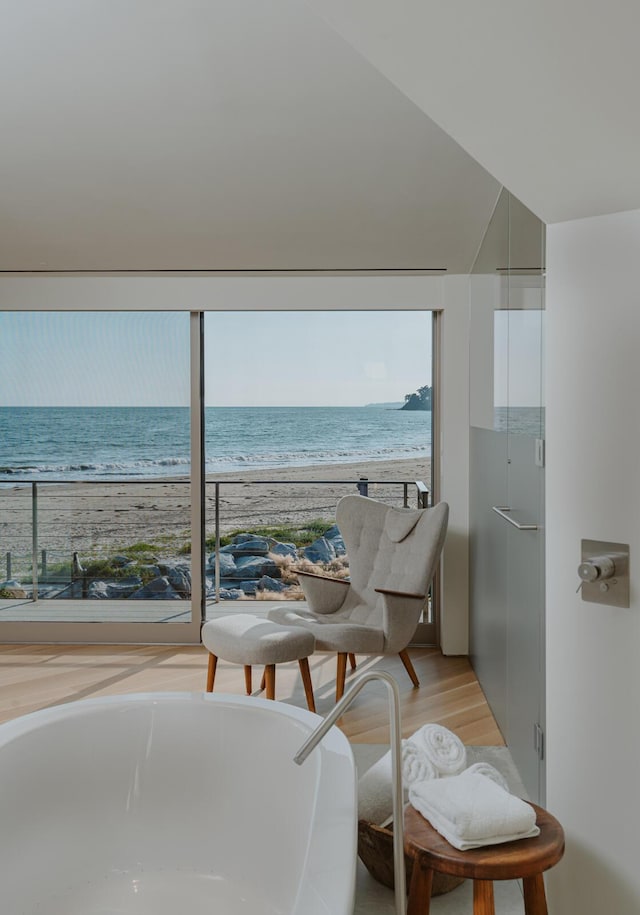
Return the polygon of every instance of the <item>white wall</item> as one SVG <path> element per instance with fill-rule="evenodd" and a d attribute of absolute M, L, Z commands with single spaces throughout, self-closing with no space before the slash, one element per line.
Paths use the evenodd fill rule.
<path fill-rule="evenodd" d="M 317 310 L 422 309 L 443 311 L 442 385 L 441 498 L 450 504 L 449 531 L 443 559 L 443 603 L 441 642 L 445 654 L 466 654 L 468 650 L 468 459 L 469 448 L 468 375 L 468 277 L 451 275 L 319 275 L 112 274 L 99 275 L 0 274 L 0 310 L 188 310 Z"/>
<path fill-rule="evenodd" d="M 635 571 L 640 567 L 640 295 L 639 288 L 640 210 L 555 225 L 548 228 L 547 499 L 547 803 L 567 830 L 566 858 L 548 876 L 551 913 L 636 915 L 640 908 L 640 868 L 638 864 L 638 826 L 640 822 L 640 598 Z M 576 591 L 581 537 L 630 543 L 631 553 L 631 609 L 617 609 L 583 601 Z"/>

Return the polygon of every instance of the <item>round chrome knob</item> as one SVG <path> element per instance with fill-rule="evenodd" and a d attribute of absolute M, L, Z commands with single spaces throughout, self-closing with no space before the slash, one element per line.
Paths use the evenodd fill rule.
<path fill-rule="evenodd" d="M 578 567 L 578 573 L 579 577 L 583 582 L 592 583 L 604 579 L 610 579 L 615 573 L 615 563 L 610 557 L 604 556 L 599 557 L 594 557 L 581 563 Z"/>

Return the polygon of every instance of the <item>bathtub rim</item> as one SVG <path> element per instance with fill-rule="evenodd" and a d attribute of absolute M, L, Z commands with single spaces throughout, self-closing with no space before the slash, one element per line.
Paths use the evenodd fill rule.
<path fill-rule="evenodd" d="M 260 707 L 271 714 L 280 715 L 294 719 L 308 727 L 309 733 L 323 720 L 321 716 L 308 710 L 282 702 L 238 694 L 212 693 L 201 691 L 175 691 L 146 691 L 89 697 L 56 704 L 32 711 L 0 723 L 0 747 L 16 737 L 33 729 L 40 723 L 46 724 L 61 717 L 70 718 L 82 714 L 84 710 L 120 704 L 127 705 L 144 705 L 156 702 L 200 702 L 253 708 Z M 320 744 L 326 748 L 339 753 L 344 752 L 346 747 L 351 754 L 351 748 L 348 740 L 339 728 L 333 727 Z"/>

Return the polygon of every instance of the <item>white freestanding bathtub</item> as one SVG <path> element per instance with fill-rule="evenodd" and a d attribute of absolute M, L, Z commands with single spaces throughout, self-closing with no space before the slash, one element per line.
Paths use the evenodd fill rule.
<path fill-rule="evenodd" d="M 287 915 L 352 915 L 356 856 L 356 775 L 350 747 L 344 735 L 334 727 L 301 767 L 291 758 L 321 719 L 305 710 L 251 697 L 181 693 L 150 693 L 79 701 L 26 715 L 0 726 L 0 912 L 4 915 Z"/>

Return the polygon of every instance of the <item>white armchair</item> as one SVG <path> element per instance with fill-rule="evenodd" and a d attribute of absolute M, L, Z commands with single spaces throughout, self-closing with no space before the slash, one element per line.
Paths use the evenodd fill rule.
<path fill-rule="evenodd" d="M 448 524 L 448 504 L 443 502 L 426 509 L 397 509 L 363 496 L 344 496 L 337 505 L 336 521 L 344 540 L 349 560 L 350 580 L 346 581 L 302 572 L 298 573 L 308 609 L 302 609 L 290 604 L 271 609 L 268 618 L 282 624 L 302 626 L 312 631 L 316 639 L 316 650 L 336 652 L 338 660 L 336 687 L 336 700 L 344 693 L 347 657 L 362 653 L 371 655 L 398 653 L 414 685 L 418 686 L 419 682 L 407 651 L 407 646 L 414 633 L 427 599 L 429 586 L 441 554 Z"/>

